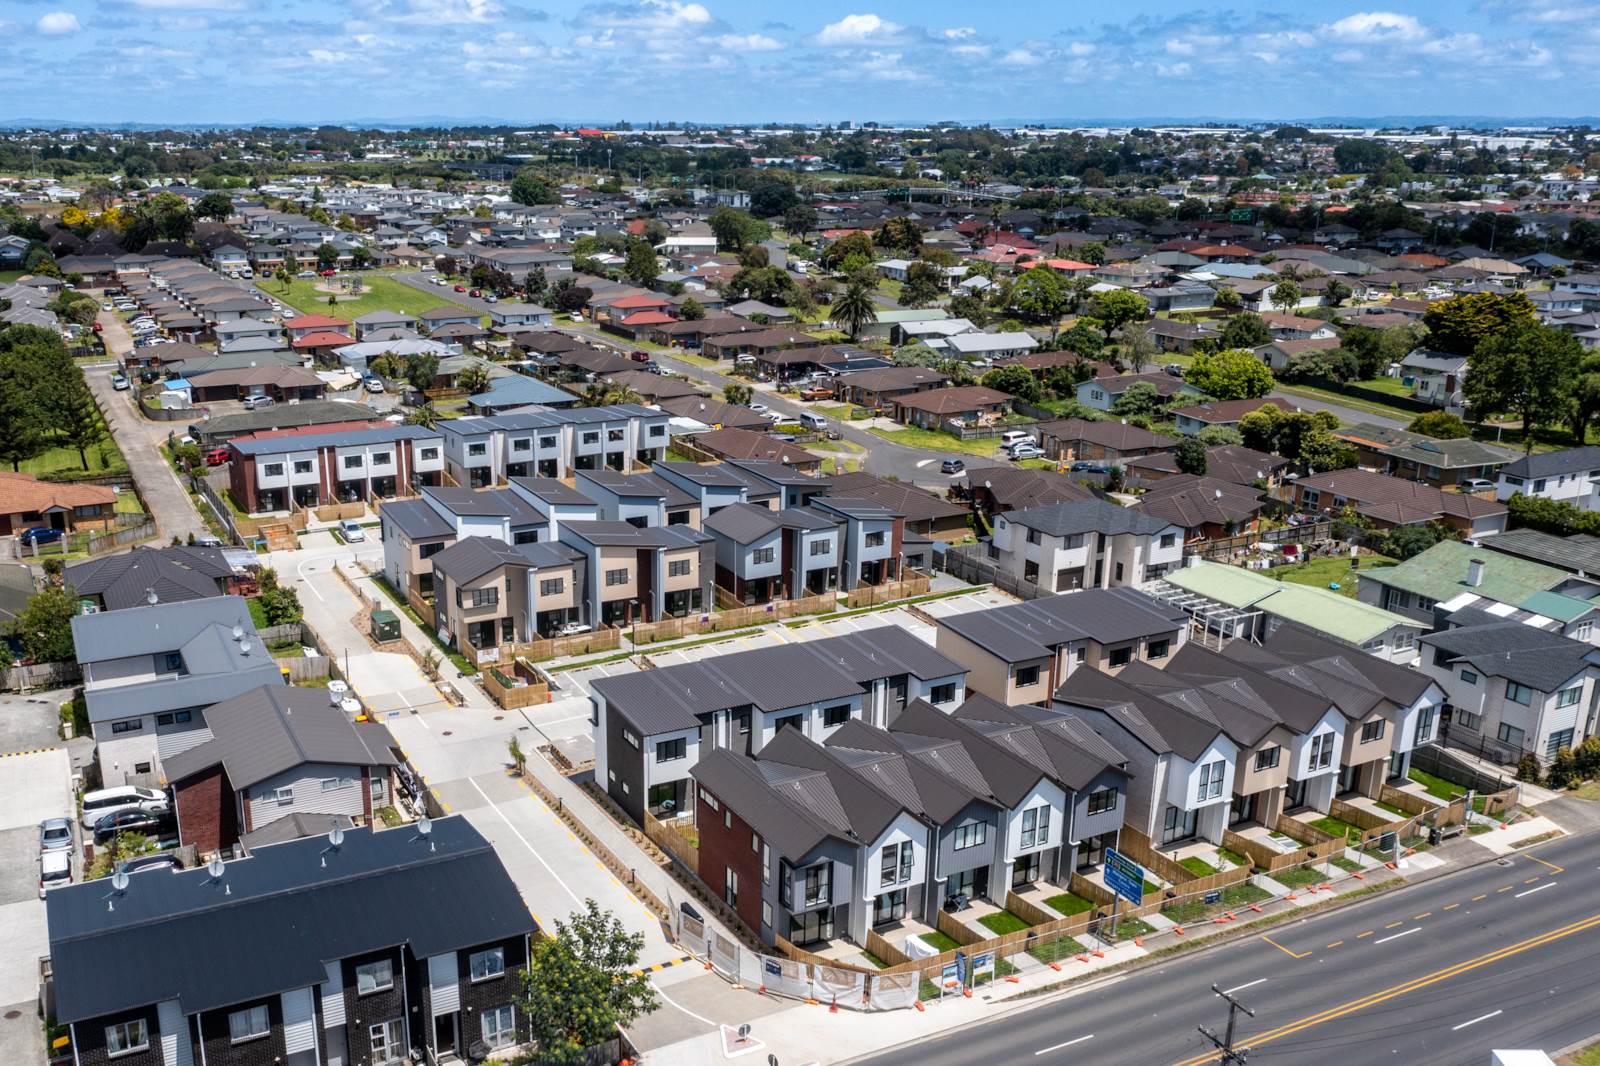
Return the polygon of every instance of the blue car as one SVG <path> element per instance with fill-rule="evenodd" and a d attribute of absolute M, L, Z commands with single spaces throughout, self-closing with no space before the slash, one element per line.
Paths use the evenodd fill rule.
<path fill-rule="evenodd" d="M 62 531 L 47 527 L 34 527 L 24 531 L 20 536 L 21 542 L 27 544 L 40 544 L 53 543 L 60 540 L 63 536 Z"/>

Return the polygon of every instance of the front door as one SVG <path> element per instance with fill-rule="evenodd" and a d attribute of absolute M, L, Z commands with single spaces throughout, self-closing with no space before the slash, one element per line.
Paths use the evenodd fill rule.
<path fill-rule="evenodd" d="M 873 912 L 873 925 L 877 926 L 903 920 L 906 916 L 907 890 L 901 889 L 895 891 L 881 894 L 875 898 Z"/>
<path fill-rule="evenodd" d="M 1041 868 L 1041 855 L 1038 851 L 1018 858 L 1012 872 L 1012 889 L 1020 889 L 1039 879 Z"/>
<path fill-rule="evenodd" d="M 1230 822 L 1230 826 L 1256 820 L 1260 792 L 1246 795 L 1235 795 L 1233 801 Z"/>
<path fill-rule="evenodd" d="M 441 1053 L 457 1051 L 456 1030 L 456 1016 L 453 1012 L 437 1016 L 434 1021 L 435 1051 Z"/>
<path fill-rule="evenodd" d="M 1309 779 L 1295 779 L 1291 778 L 1286 789 L 1286 809 L 1292 809 L 1305 806 L 1305 797 L 1308 789 Z"/>

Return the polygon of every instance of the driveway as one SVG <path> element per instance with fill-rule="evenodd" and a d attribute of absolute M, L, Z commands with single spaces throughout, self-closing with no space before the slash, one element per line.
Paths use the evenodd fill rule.
<path fill-rule="evenodd" d="M 44 905 L 37 895 L 39 821 L 49 817 L 71 817 L 74 811 L 69 757 L 65 748 L 53 747 L 46 750 L 0 757 L 0 794 L 8 800 L 0 809 L 0 928 L 4 933 L 6 951 L 0 953 L 0 1060 L 10 1064 L 43 1062 L 44 1047 L 35 1007 L 38 988 L 38 959 L 48 954 L 48 936 Z"/>

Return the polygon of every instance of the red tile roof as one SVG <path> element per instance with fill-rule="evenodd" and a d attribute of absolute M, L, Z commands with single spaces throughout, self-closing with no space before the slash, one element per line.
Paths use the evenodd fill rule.
<path fill-rule="evenodd" d="M 295 348 L 308 348 L 352 344 L 353 340 L 346 334 L 334 331 L 319 331 L 294 339 L 291 346 Z"/>
<path fill-rule="evenodd" d="M 286 321 L 284 325 L 286 329 L 296 329 L 309 328 L 342 330 L 351 326 L 349 321 L 324 315 L 306 314 Z"/>

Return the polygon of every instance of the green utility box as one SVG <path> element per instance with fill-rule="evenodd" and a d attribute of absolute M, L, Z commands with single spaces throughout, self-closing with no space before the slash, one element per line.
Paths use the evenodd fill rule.
<path fill-rule="evenodd" d="M 400 621 L 396 614 L 387 610 L 374 610 L 371 616 L 371 634 L 374 640 L 381 643 L 400 639 L 401 635 Z"/>

